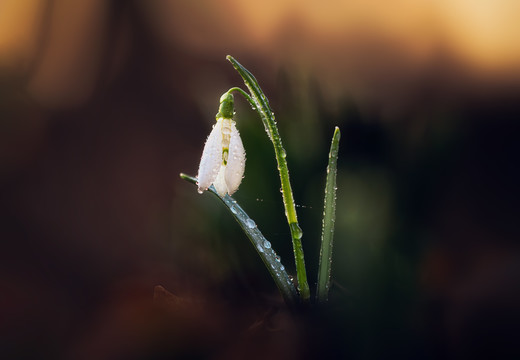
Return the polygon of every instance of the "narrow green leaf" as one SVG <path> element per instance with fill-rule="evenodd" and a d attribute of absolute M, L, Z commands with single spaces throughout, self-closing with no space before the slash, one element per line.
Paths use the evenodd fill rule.
<path fill-rule="evenodd" d="M 276 253 L 272 248 L 271 244 L 262 234 L 255 223 L 230 195 L 226 194 L 223 198 L 218 194 L 213 186 L 210 186 L 208 190 L 222 201 L 246 234 L 264 263 L 276 284 L 285 302 L 289 305 L 293 305 L 297 303 L 298 296 L 293 283 Z M 197 184 L 197 179 L 188 175 L 181 173 L 179 177 L 193 184 Z"/>
<path fill-rule="evenodd" d="M 298 290 L 303 301 L 307 302 L 310 297 L 310 290 L 308 285 L 304 258 L 304 254 L 301 240 L 303 233 L 298 223 L 297 215 L 290 181 L 285 149 L 283 147 L 281 138 L 276 123 L 274 114 L 270 108 L 267 98 L 260 87 L 255 77 L 244 67 L 237 61 L 232 56 L 228 55 L 227 58 L 243 79 L 245 84 L 251 93 L 251 97 L 246 97 L 250 102 L 253 101 L 255 109 L 259 114 L 269 137 L 273 144 L 279 172 L 280 176 L 283 202 L 285 207 L 285 212 L 290 229 L 297 273 L 298 285 Z"/>
<path fill-rule="evenodd" d="M 336 126 L 332 140 L 329 156 L 325 189 L 324 206 L 322 226 L 321 246 L 319 264 L 317 288 L 317 293 L 316 297 L 319 302 L 324 302 L 328 300 L 328 295 L 330 286 L 331 276 L 333 241 L 335 222 L 336 198 L 336 188 L 337 163 L 340 135 L 340 130 Z"/>

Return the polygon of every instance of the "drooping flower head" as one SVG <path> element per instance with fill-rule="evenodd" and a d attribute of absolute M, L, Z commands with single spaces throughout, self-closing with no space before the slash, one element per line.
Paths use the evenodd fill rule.
<path fill-rule="evenodd" d="M 220 100 L 220 104 L 219 111 L 216 116 L 216 122 L 205 144 L 198 172 L 198 192 L 201 193 L 206 190 L 213 184 L 217 192 L 220 196 L 224 196 L 226 193 L 231 195 L 237 190 L 242 180 L 245 168 L 245 152 L 235 121 L 233 121 L 234 109 L 234 99 L 232 93 L 225 93 Z"/>

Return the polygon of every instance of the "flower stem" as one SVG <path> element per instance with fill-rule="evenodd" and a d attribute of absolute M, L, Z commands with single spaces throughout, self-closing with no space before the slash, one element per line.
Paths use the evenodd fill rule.
<path fill-rule="evenodd" d="M 248 237 L 258 253 L 275 282 L 284 300 L 288 306 L 293 306 L 298 302 L 297 293 L 295 288 L 280 259 L 272 248 L 271 244 L 262 234 L 254 222 L 232 197 L 227 194 L 224 196 L 220 196 L 212 185 L 208 190 L 219 198 L 223 202 L 239 224 Z M 181 173 L 179 177 L 193 184 L 197 185 L 197 179 L 188 175 Z"/>
<path fill-rule="evenodd" d="M 233 87 L 228 90 L 227 93 L 233 93 L 231 92 L 236 91 L 238 92 L 246 98 L 254 110 L 256 110 L 256 105 L 254 101 L 250 95 L 242 89 L 239 87 Z"/>
<path fill-rule="evenodd" d="M 254 76 L 229 54 L 226 58 L 231 62 L 233 66 L 241 76 L 250 92 L 251 96 L 246 96 L 247 100 L 254 103 L 254 107 L 259 114 L 262 120 L 268 135 L 273 144 L 279 171 L 281 183 L 281 187 L 286 216 L 289 226 L 291 234 L 297 274 L 298 288 L 301 298 L 305 302 L 309 301 L 310 295 L 310 290 L 308 285 L 304 258 L 304 254 L 301 240 L 303 233 L 298 223 L 295 205 L 291 186 L 289 178 L 289 173 L 286 158 L 286 153 L 283 147 L 282 143 L 275 120 L 275 116 L 271 110 L 267 99 Z"/>

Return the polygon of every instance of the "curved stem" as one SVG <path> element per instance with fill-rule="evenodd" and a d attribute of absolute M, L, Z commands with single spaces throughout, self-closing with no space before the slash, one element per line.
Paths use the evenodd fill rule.
<path fill-rule="evenodd" d="M 229 54 L 226 58 L 231 62 L 233 66 L 241 76 L 250 92 L 251 96 L 246 96 L 246 100 L 254 102 L 255 108 L 262 120 L 269 137 L 273 144 L 280 176 L 283 201 L 285 209 L 285 213 L 289 226 L 291 234 L 297 274 L 298 288 L 301 297 L 303 301 L 308 301 L 310 297 L 310 291 L 307 280 L 303 249 L 301 241 L 303 233 L 298 223 L 295 205 L 291 186 L 289 178 L 289 173 L 286 158 L 286 153 L 283 147 L 282 143 L 275 120 L 275 116 L 271 110 L 267 99 L 254 76 Z"/>
<path fill-rule="evenodd" d="M 254 101 L 249 94 L 242 89 L 238 87 L 235 87 L 231 88 L 226 92 L 230 93 L 234 91 L 238 92 L 246 98 L 254 110 L 256 109 L 256 105 Z"/>

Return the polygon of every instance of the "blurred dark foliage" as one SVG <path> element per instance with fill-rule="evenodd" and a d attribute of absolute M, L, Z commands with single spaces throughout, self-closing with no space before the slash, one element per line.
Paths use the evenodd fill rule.
<path fill-rule="evenodd" d="M 520 356 L 520 262 L 518 134 L 520 114 L 520 87 L 512 82 L 489 92 L 474 88 L 466 72 L 455 80 L 460 69 L 440 58 L 405 91 L 398 118 L 385 116 L 379 101 L 356 100 L 347 93 L 335 94 L 341 100 L 332 108 L 321 89 L 319 74 L 297 72 L 291 63 L 277 67 L 266 61 L 271 54 L 257 54 L 219 38 L 223 50 L 206 52 L 163 39 L 145 2 L 134 1 L 92 2 L 91 12 L 68 15 L 66 3 L 52 0 L 43 8 L 33 56 L 14 70 L 0 71 L 0 267 L 0 351 L 3 358 L 65 359 L 274 358 L 294 359 L 311 358 L 512 358 Z M 315 278 L 319 248 L 323 181 L 328 147 L 334 125 L 340 125 L 343 134 L 339 158 L 338 207 L 333 274 L 335 280 L 329 305 L 292 314 L 284 307 L 265 269 L 236 224 L 210 195 L 198 196 L 194 187 L 178 180 L 178 172 L 196 173 L 198 159 L 221 93 L 241 81 L 224 59 L 229 52 L 255 73 L 270 98 L 284 139 L 301 222 L 310 280 Z M 294 273 L 288 227 L 284 221 L 275 162 L 261 123 L 244 102 L 237 101 L 238 121 L 248 156 L 245 180 L 236 196 L 280 254 L 287 268 Z M 392 87 L 374 80 L 377 96 L 393 100 Z M 400 65 L 389 78 L 408 78 L 406 66 Z M 55 30 L 52 26 L 65 18 L 69 25 Z M 361 73 L 370 72 L 370 65 L 359 64 Z M 342 64 L 333 63 L 340 73 Z"/>

